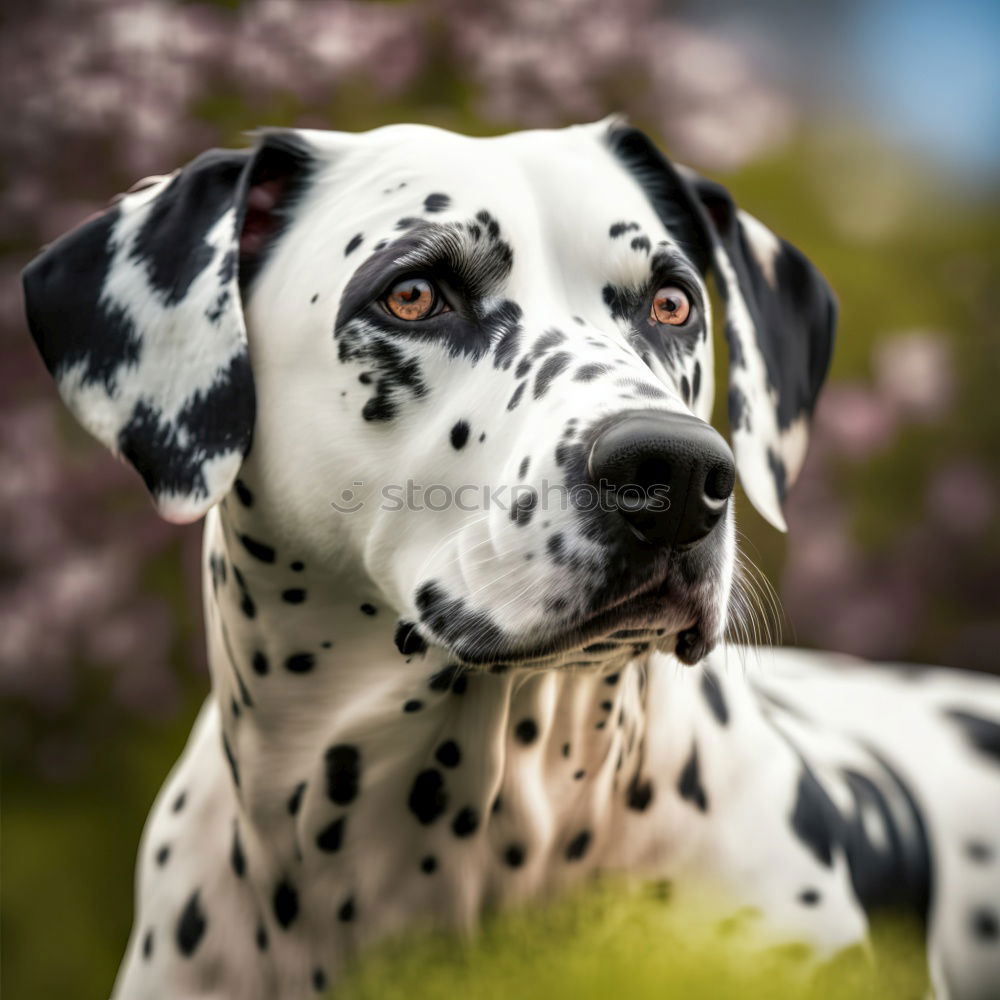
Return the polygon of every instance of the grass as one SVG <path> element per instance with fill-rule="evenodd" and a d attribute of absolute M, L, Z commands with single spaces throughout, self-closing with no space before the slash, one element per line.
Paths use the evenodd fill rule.
<path fill-rule="evenodd" d="M 428 932 L 389 943 L 358 964 L 334 992 L 337 1000 L 418 1000 L 465 997 L 477 1000 L 606 1000 L 616 998 L 659 1000 L 705 998 L 714 1000 L 776 1000 L 807 997 L 811 1000 L 915 1000 L 926 993 L 925 965 L 920 936 L 897 922 L 879 924 L 877 963 L 858 948 L 817 969 L 804 945 L 774 946 L 746 931 L 734 931 L 732 921 L 711 925 L 679 911 L 660 893 L 631 894 L 607 885 L 551 907 L 521 911 L 491 919 L 474 939 L 462 942 L 442 932 Z"/>

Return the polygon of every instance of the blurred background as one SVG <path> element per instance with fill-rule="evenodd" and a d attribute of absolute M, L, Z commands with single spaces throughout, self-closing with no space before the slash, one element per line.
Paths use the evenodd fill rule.
<path fill-rule="evenodd" d="M 868 655 L 1000 672 L 1000 273 L 1000 4 L 955 0 L 945 10 L 929 0 L 714 0 L 531 0 L 387 2 L 169 2 L 165 0 L 6 0 L 0 19 L 0 76 L 9 109 L 0 134 L 0 746 L 3 759 L 1 935 L 6 996 L 107 996 L 129 930 L 133 861 L 143 820 L 207 690 L 198 575 L 199 530 L 159 523 L 137 478 L 102 451 L 67 417 L 29 339 L 22 316 L 18 272 L 37 249 L 146 174 L 167 172 L 210 145 L 244 145 L 244 131 L 265 124 L 358 130 L 411 119 L 477 134 L 595 119 L 618 109 L 658 138 L 671 155 L 724 182 L 743 206 L 803 249 L 829 278 L 841 300 L 841 324 L 831 379 L 818 407 L 809 459 L 790 503 L 790 544 L 742 505 L 746 550 L 775 585 L 784 607 L 783 641 Z"/>

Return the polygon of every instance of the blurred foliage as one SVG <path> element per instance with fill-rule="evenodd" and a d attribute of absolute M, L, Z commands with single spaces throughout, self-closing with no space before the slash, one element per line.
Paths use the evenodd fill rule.
<path fill-rule="evenodd" d="M 742 502 L 739 509 L 745 548 L 784 597 L 788 639 L 875 656 L 998 669 L 1000 545 L 995 516 L 1000 498 L 1000 345 L 995 320 L 1000 304 L 1000 201 L 994 192 L 961 190 L 884 146 L 856 123 L 804 108 L 765 82 L 736 47 L 672 17 L 669 5 L 637 0 L 610 5 L 588 0 L 392 3 L 171 3 L 166 0 L 50 0 L 8 7 L 0 43 L 0 68 L 15 114 L 0 140 L 0 200 L 7 225 L 0 241 L 0 461 L 0 516 L 0 750 L 4 758 L 2 956 L 7 997 L 106 995 L 124 945 L 131 913 L 133 860 L 151 798 L 179 753 L 205 690 L 196 530 L 157 523 L 137 480 L 98 448 L 65 415 L 24 330 L 16 273 L 36 249 L 146 173 L 168 171 L 208 145 L 243 145 L 247 131 L 261 124 L 360 129 L 411 119 L 479 135 L 542 124 L 557 126 L 623 109 L 678 157 L 726 182 L 740 204 L 809 254 L 841 298 L 841 325 L 829 387 L 818 409 L 810 456 L 790 505 L 790 545 Z M 723 955 L 686 951 L 640 916 L 603 916 L 570 928 L 576 949 L 550 961 L 541 925 L 514 922 L 478 951 L 464 962 L 492 963 L 490 981 L 522 997 L 525 983 L 573 982 L 576 996 L 605 995 L 632 981 L 638 997 L 667 981 L 686 997 L 706 988 L 703 969 L 722 970 Z M 469 991 L 468 967 L 444 962 L 448 945 L 430 942 L 357 978 L 352 995 L 392 997 L 398 982 Z M 739 987 L 741 998 L 768 987 L 763 976 Z M 725 355 L 719 345 L 717 386 L 724 386 Z"/>
<path fill-rule="evenodd" d="M 923 994 L 927 986 L 919 934 L 893 922 L 879 927 L 879 960 L 877 968 L 857 950 L 845 952 L 814 972 L 807 969 L 808 949 L 795 944 L 767 947 L 747 925 L 693 923 L 690 908 L 679 914 L 655 887 L 641 895 L 626 893 L 621 886 L 606 886 L 548 908 L 528 910 L 491 919 L 473 942 L 457 943 L 453 935 L 427 933 L 385 945 L 358 966 L 333 993 L 340 1000 L 428 1000 L 446 997 L 474 997 L 478 1000 L 602 1000 L 616 995 L 634 1000 L 867 1000 L 910 1000 Z"/>

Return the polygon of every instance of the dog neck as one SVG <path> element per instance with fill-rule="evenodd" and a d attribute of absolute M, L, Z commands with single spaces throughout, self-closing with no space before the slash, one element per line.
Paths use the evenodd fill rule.
<path fill-rule="evenodd" d="M 407 655 L 396 648 L 396 615 L 370 595 L 287 557 L 248 535 L 248 518 L 223 506 L 212 512 L 205 527 L 206 614 L 213 688 L 237 799 L 240 830 L 252 871 L 264 880 L 297 879 L 299 892 L 315 890 L 309 907 L 330 910 L 328 922 L 366 905 L 381 911 L 380 933 L 414 914 L 435 914 L 453 926 L 471 925 L 484 909 L 571 883 L 595 869 L 635 868 L 637 859 L 663 853 L 648 817 L 660 776 L 680 774 L 691 743 L 691 672 L 675 661 L 650 672 L 649 657 L 611 660 L 582 672 L 508 670 L 501 674 L 465 670 L 436 647 Z"/>

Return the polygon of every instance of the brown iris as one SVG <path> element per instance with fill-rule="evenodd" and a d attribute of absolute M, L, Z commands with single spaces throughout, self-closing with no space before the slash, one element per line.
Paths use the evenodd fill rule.
<path fill-rule="evenodd" d="M 685 291 L 677 286 L 666 286 L 659 289 L 654 297 L 651 309 L 651 318 L 659 324 L 679 326 L 684 324 L 690 315 L 691 307 L 689 299 Z"/>
<path fill-rule="evenodd" d="M 384 300 L 386 308 L 399 319 L 407 321 L 417 321 L 427 318 L 438 308 L 438 295 L 434 286 L 427 279 L 417 278 L 409 278 L 401 281 L 394 285 Z"/>

